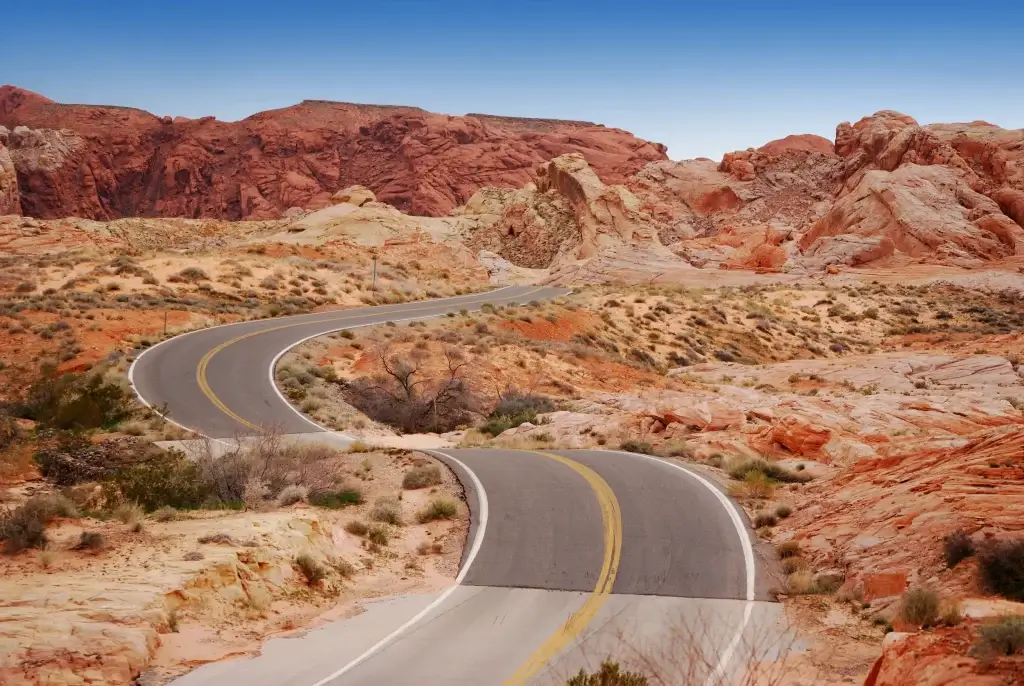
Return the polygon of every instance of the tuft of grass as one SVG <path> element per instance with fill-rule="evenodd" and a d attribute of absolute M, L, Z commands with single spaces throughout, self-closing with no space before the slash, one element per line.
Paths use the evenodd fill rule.
<path fill-rule="evenodd" d="M 735 465 L 731 466 L 728 472 L 731 477 L 738 480 L 745 480 L 751 473 L 762 474 L 773 481 L 785 483 L 805 483 L 811 480 L 810 476 L 796 473 L 781 466 L 762 459 L 755 459 L 751 460 L 745 460 Z"/>
<path fill-rule="evenodd" d="M 975 549 L 973 541 L 965 531 L 961 530 L 957 530 L 944 539 L 944 557 L 948 568 L 953 568 L 962 561 L 975 554 Z"/>
<path fill-rule="evenodd" d="M 176 508 L 169 506 L 163 506 L 155 511 L 153 514 L 153 518 L 158 522 L 165 522 L 174 521 L 178 518 L 180 513 Z"/>
<path fill-rule="evenodd" d="M 369 514 L 369 518 L 374 521 L 398 526 L 402 525 L 401 506 L 397 499 L 389 496 L 383 496 L 376 500 Z"/>
<path fill-rule="evenodd" d="M 987 591 L 1015 601 L 1024 602 L 1024 540 L 992 542 L 986 545 L 978 552 L 980 581 Z"/>
<path fill-rule="evenodd" d="M 135 503 L 122 503 L 115 508 L 112 513 L 113 517 L 119 521 L 128 525 L 133 531 L 137 532 L 142 530 L 145 517 L 145 510 L 139 505 Z"/>
<path fill-rule="evenodd" d="M 991 655 L 1003 655 L 1007 656 L 1024 653 L 1024 616 L 1009 616 L 994 622 L 983 624 L 979 629 L 979 638 L 975 648 L 979 653 Z"/>
<path fill-rule="evenodd" d="M 173 633 L 179 633 L 179 619 L 178 614 L 176 610 L 171 610 L 168 614 L 168 626 L 169 630 Z"/>
<path fill-rule="evenodd" d="M 793 572 L 787 578 L 786 586 L 789 593 L 795 595 L 802 595 L 815 593 L 817 590 L 813 577 L 813 573 L 808 569 L 804 568 Z"/>
<path fill-rule="evenodd" d="M 783 559 L 800 556 L 801 551 L 800 545 L 798 541 L 791 540 L 778 544 L 775 549 L 780 559 Z"/>
<path fill-rule="evenodd" d="M 790 575 L 798 571 L 808 569 L 809 566 L 807 561 L 801 557 L 795 556 L 797 557 L 788 557 L 782 560 L 781 566 L 784 573 Z"/>
<path fill-rule="evenodd" d="M 360 520 L 352 520 L 344 525 L 345 531 L 351 534 L 362 537 L 362 536 L 366 536 L 369 531 L 369 526 Z"/>
<path fill-rule="evenodd" d="M 454 518 L 458 513 L 458 506 L 456 502 L 450 498 L 440 497 L 436 497 L 422 510 L 418 513 L 417 518 L 420 523 L 425 523 L 438 520 L 445 520 Z"/>
<path fill-rule="evenodd" d="M 790 516 L 792 512 L 792 507 L 783 504 L 778 506 L 775 510 L 775 514 L 779 519 L 784 519 Z"/>
<path fill-rule="evenodd" d="M 754 528 L 769 527 L 775 526 L 777 524 L 777 520 L 776 516 L 770 513 L 759 513 L 755 518 L 753 524 Z"/>
<path fill-rule="evenodd" d="M 621 442 L 618 448 L 623 451 L 643 454 L 654 455 L 654 449 L 650 443 L 645 442 L 634 439 L 628 439 Z"/>
<path fill-rule="evenodd" d="M 921 587 L 916 587 L 908 590 L 902 595 L 899 611 L 900 617 L 906 622 L 915 626 L 922 627 L 934 626 L 940 617 L 940 598 L 936 591 Z"/>
<path fill-rule="evenodd" d="M 402 488 L 404 489 L 413 490 L 441 484 L 442 480 L 442 474 L 439 466 L 427 466 L 425 467 L 415 467 L 411 469 L 403 475 Z"/>
<path fill-rule="evenodd" d="M 326 578 L 327 571 L 322 564 L 311 555 L 307 553 L 301 553 L 295 559 L 295 564 L 303 575 L 308 585 L 312 585 Z"/>

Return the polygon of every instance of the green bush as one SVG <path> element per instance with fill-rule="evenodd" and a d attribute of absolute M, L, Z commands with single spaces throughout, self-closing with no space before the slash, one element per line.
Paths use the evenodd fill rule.
<path fill-rule="evenodd" d="M 442 481 L 442 474 L 440 468 L 436 466 L 427 466 L 425 467 L 415 467 L 406 472 L 403 478 L 402 487 L 409 490 L 425 488 L 425 487 L 439 485 Z"/>
<path fill-rule="evenodd" d="M 525 393 L 514 390 L 509 390 L 501 396 L 500 400 L 485 422 L 480 427 L 481 431 L 492 436 L 497 436 L 507 430 L 528 422 L 536 425 L 539 414 L 553 411 L 555 408 L 552 400 L 544 396 Z"/>
<path fill-rule="evenodd" d="M 979 568 L 982 584 L 990 592 L 1015 601 L 1024 602 L 1024 540 L 992 542 L 986 545 L 978 552 Z"/>
<path fill-rule="evenodd" d="M 597 672 L 588 674 L 583 669 L 575 676 L 566 681 L 566 686 L 648 686 L 649 681 L 646 677 L 636 672 L 622 671 L 618 663 L 605 660 Z"/>
<path fill-rule="evenodd" d="M 442 497 L 438 497 L 431 500 L 429 504 L 422 510 L 418 513 L 417 518 L 420 523 L 425 523 L 437 520 L 447 519 L 451 519 L 458 514 L 458 505 L 451 499 Z"/>
<path fill-rule="evenodd" d="M 654 450 L 650 443 L 645 442 L 633 439 L 628 439 L 621 442 L 618 448 L 623 451 L 643 454 L 654 455 Z"/>
<path fill-rule="evenodd" d="M 811 480 L 811 477 L 793 472 L 779 465 L 759 459 L 743 461 L 731 467 L 728 472 L 731 477 L 738 480 L 745 480 L 750 473 L 759 473 L 774 481 L 786 483 L 804 483 Z"/>
<path fill-rule="evenodd" d="M 180 509 L 191 509 L 200 507 L 210 494 L 210 489 L 203 480 L 199 467 L 179 452 L 170 451 L 153 454 L 138 462 L 121 467 L 106 481 L 105 487 L 111 499 L 119 499 L 137 503 L 149 513 L 166 506 Z"/>
<path fill-rule="evenodd" d="M 42 367 L 38 376 L 27 388 L 21 397 L 9 403 L 10 413 L 14 416 L 35 421 L 43 429 L 69 430 L 110 429 L 128 417 L 131 410 L 131 393 L 117 384 L 105 381 L 101 373 L 95 372 L 84 374 L 59 373 L 54 365 L 48 364 Z"/>
<path fill-rule="evenodd" d="M 308 501 L 312 506 L 334 509 L 341 509 L 353 505 L 361 504 L 363 501 L 362 493 L 357 489 L 350 488 L 334 492 L 318 492 L 309 495 Z"/>
<path fill-rule="evenodd" d="M 1010 655 L 1024 653 L 1024 616 L 1009 616 L 995 622 L 984 624 L 979 628 L 979 638 L 977 647 L 983 654 Z"/>

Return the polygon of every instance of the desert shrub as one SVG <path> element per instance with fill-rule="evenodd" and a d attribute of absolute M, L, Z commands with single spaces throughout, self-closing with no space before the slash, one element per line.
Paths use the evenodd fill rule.
<path fill-rule="evenodd" d="M 295 563 L 306 580 L 307 584 L 312 585 L 326 578 L 327 574 L 326 568 L 318 561 L 308 553 L 302 553 L 295 558 Z"/>
<path fill-rule="evenodd" d="M 487 421 L 480 427 L 481 431 L 495 437 L 507 429 L 519 426 L 524 423 L 537 423 L 538 414 L 550 412 L 555 409 L 553 402 L 547 397 L 530 393 L 525 393 L 509 387 L 500 397 L 499 401 L 488 417 Z"/>
<path fill-rule="evenodd" d="M 402 524 L 401 511 L 401 506 L 396 498 L 385 496 L 377 499 L 374 504 L 369 514 L 369 518 L 374 521 L 400 526 Z"/>
<path fill-rule="evenodd" d="M 755 516 L 753 524 L 755 528 L 770 527 L 777 525 L 777 518 L 772 513 L 760 513 Z"/>
<path fill-rule="evenodd" d="M 347 579 L 355 575 L 356 569 L 354 565 L 347 561 L 342 559 L 337 559 L 332 562 L 332 566 L 339 575 Z"/>
<path fill-rule="evenodd" d="M 369 531 L 369 527 L 364 522 L 357 520 L 350 520 L 344 527 L 345 531 L 351 534 L 362 537 L 362 536 L 366 536 Z"/>
<path fill-rule="evenodd" d="M 949 568 L 953 568 L 960 562 L 965 559 L 974 555 L 975 551 L 973 542 L 969 535 L 962 530 L 959 530 L 945 537 L 944 542 L 944 555 L 946 563 Z"/>
<path fill-rule="evenodd" d="M 348 506 L 361 504 L 363 501 L 362 493 L 358 489 L 352 488 L 331 492 L 330 491 L 313 493 L 309 496 L 308 501 L 312 506 L 334 509 L 341 509 Z"/>
<path fill-rule="evenodd" d="M 298 502 L 304 501 L 308 496 L 308 490 L 305 486 L 293 484 L 286 487 L 280 491 L 277 497 L 277 505 L 284 506 L 292 505 Z"/>
<path fill-rule="evenodd" d="M 1024 652 L 1024 616 L 1009 616 L 994 622 L 984 624 L 978 629 L 979 637 L 976 650 L 984 654 L 1004 655 L 1008 656 Z"/>
<path fill-rule="evenodd" d="M 105 481 L 105 489 L 111 498 L 137 503 L 148 513 L 165 506 L 181 509 L 198 508 L 210 494 L 210 487 L 203 479 L 199 467 L 177 451 L 159 451 L 144 457 L 137 462 L 121 466 Z"/>
<path fill-rule="evenodd" d="M 650 443 L 645 442 L 634 439 L 628 439 L 621 442 L 618 449 L 628 452 L 653 455 L 654 451 Z"/>
<path fill-rule="evenodd" d="M 729 475 L 733 478 L 739 480 L 745 480 L 749 474 L 753 472 L 762 474 L 770 480 L 785 483 L 804 483 L 811 480 L 811 477 L 793 472 L 779 465 L 759 459 L 743 461 L 729 468 Z"/>
<path fill-rule="evenodd" d="M 458 506 L 453 500 L 443 497 L 438 497 L 431 500 L 429 504 L 422 510 L 418 513 L 417 518 L 420 523 L 425 523 L 437 520 L 447 519 L 451 519 L 457 515 L 458 511 Z"/>
<path fill-rule="evenodd" d="M 792 507 L 783 504 L 778 506 L 775 511 L 775 515 L 780 519 L 784 519 L 788 517 L 792 514 Z"/>
<path fill-rule="evenodd" d="M 368 529 L 366 535 L 367 540 L 374 544 L 381 546 L 387 546 L 390 539 L 390 531 L 386 525 L 382 523 L 372 525 Z"/>
<path fill-rule="evenodd" d="M 1015 601 L 1024 602 L 1024 540 L 992 542 L 982 547 L 977 553 L 979 561 L 979 572 L 983 586 L 990 592 Z"/>
<path fill-rule="evenodd" d="M 937 621 L 940 614 L 940 598 L 936 591 L 925 588 L 918 587 L 910 589 L 903 594 L 899 609 L 900 618 L 915 626 L 922 627 L 933 626 Z"/>
<path fill-rule="evenodd" d="M 799 556 L 801 552 L 801 550 L 799 542 L 791 540 L 778 544 L 775 549 L 780 559 L 784 559 Z"/>
<path fill-rule="evenodd" d="M 108 478 L 121 468 L 161 451 L 154 446 L 148 446 L 133 438 L 115 439 L 94 444 L 82 435 L 72 432 L 60 432 L 54 443 L 37 452 L 34 456 L 43 476 L 58 486 L 71 486 L 85 482 L 101 481 Z"/>
<path fill-rule="evenodd" d="M 407 357 L 391 356 L 385 348 L 379 355 L 382 372 L 371 377 L 361 377 L 341 385 L 345 398 L 352 405 L 372 418 L 404 433 L 436 432 L 442 433 L 472 422 L 479 413 L 479 402 L 463 376 L 464 359 L 456 349 L 445 350 L 446 369 L 436 376 L 427 372 L 425 363 L 431 355 L 427 351 L 415 350 Z"/>
<path fill-rule="evenodd" d="M 145 512 L 142 507 L 135 503 L 130 503 L 126 502 L 118 505 L 112 512 L 113 517 L 119 521 L 130 526 L 133 531 L 142 531 Z"/>
<path fill-rule="evenodd" d="M 131 396 L 129 391 L 115 383 L 106 381 L 98 371 L 85 374 L 60 373 L 53 364 L 44 364 L 35 379 L 29 383 L 19 397 L 9 400 L 7 410 L 12 416 L 35 421 L 40 428 L 62 430 L 86 430 L 98 428 L 110 429 L 129 416 L 131 409 Z"/>
<path fill-rule="evenodd" d="M 289 486 L 295 485 L 307 488 L 309 503 L 324 507 L 342 507 L 346 505 L 361 502 L 361 495 L 341 488 L 344 482 L 343 464 L 337 459 L 339 451 L 329 446 L 312 444 L 304 445 L 286 445 L 278 431 L 266 431 L 250 443 L 218 457 L 208 454 L 202 455 L 197 462 L 204 482 L 212 494 L 225 503 L 245 502 L 247 493 L 279 493 Z"/>
<path fill-rule="evenodd" d="M 566 681 L 566 686 L 648 686 L 648 678 L 637 672 L 622 671 L 618 663 L 604 660 L 597 672 L 588 674 L 582 668 L 579 673 Z"/>
<path fill-rule="evenodd" d="M 411 469 L 403 476 L 402 487 L 410 490 L 423 488 L 438 485 L 442 482 L 442 474 L 439 466 L 426 466 L 424 467 L 415 467 Z"/>
<path fill-rule="evenodd" d="M 78 544 L 75 546 L 75 550 L 96 551 L 102 550 L 105 546 L 105 540 L 102 534 L 98 532 L 83 531 L 80 536 Z"/>
<path fill-rule="evenodd" d="M 14 554 L 29 548 L 43 548 L 48 540 L 45 533 L 46 526 L 57 517 L 71 517 L 77 515 L 74 505 L 62 496 L 38 495 L 30 498 L 17 508 L 0 513 L 0 538 L 4 543 L 5 553 Z"/>
<path fill-rule="evenodd" d="M 200 268 L 194 267 L 188 267 L 177 273 L 176 277 L 172 277 L 168 280 L 175 281 L 182 281 L 192 283 L 204 280 L 209 280 L 208 274 Z"/>
<path fill-rule="evenodd" d="M 673 440 L 665 443 L 661 446 L 660 454 L 669 457 L 674 457 L 686 459 L 693 459 L 695 454 L 693 448 L 687 443 L 683 441 Z"/>
<path fill-rule="evenodd" d="M 157 509 L 153 514 L 153 518 L 158 522 L 164 522 L 175 521 L 179 516 L 179 512 L 176 508 L 169 506 L 164 506 Z"/>
<path fill-rule="evenodd" d="M 0 451 L 5 450 L 17 440 L 19 436 L 18 426 L 10 416 L 0 412 Z"/>

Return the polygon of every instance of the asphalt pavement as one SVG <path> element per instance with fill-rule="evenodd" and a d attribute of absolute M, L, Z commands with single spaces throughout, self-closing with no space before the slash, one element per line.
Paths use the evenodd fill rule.
<path fill-rule="evenodd" d="M 591 668 L 610 655 L 628 664 L 642 657 L 649 666 L 666 655 L 659 642 L 671 640 L 691 647 L 685 660 L 674 655 L 666 670 L 688 665 L 671 683 L 718 683 L 751 658 L 776 651 L 787 638 L 778 605 L 767 601 L 747 522 L 716 485 L 696 471 L 650 457 L 605 450 L 534 452 L 510 450 L 447 450 L 433 453 L 452 467 L 465 487 L 472 521 L 457 584 L 439 594 L 404 596 L 365 603 L 363 614 L 291 638 L 271 640 L 258 658 L 209 664 L 173 682 L 182 686 L 234 683 L 273 686 L 559 684 L 581 667 Z M 281 353 L 304 339 L 339 329 L 442 315 L 447 312 L 554 297 L 567 291 L 551 288 L 517 287 L 457 298 L 247 322 L 208 329 L 173 338 L 139 355 L 130 374 L 139 395 L 174 421 L 213 439 L 239 436 L 272 425 L 306 440 L 338 441 L 341 437 L 304 419 L 274 388 L 272 366 Z"/>

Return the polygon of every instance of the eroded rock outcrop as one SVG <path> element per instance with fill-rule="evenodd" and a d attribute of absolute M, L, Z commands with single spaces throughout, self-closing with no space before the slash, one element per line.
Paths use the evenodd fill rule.
<path fill-rule="evenodd" d="M 463 217 L 480 217 L 484 226 L 475 231 L 470 241 L 475 248 L 492 251 L 521 266 L 552 269 L 554 282 L 567 283 L 575 278 L 578 271 L 597 258 L 614 260 L 619 253 L 635 253 L 682 264 L 659 240 L 657 222 L 643 210 L 640 199 L 625 187 L 603 183 L 581 154 L 571 153 L 555 158 L 537 169 L 537 182 L 514 192 L 486 189 L 477 193 L 461 211 Z"/>
<path fill-rule="evenodd" d="M 13 160 L 6 146 L 9 134 L 6 128 L 0 126 L 0 215 L 16 215 L 21 213 L 20 195 L 16 171 Z"/>

